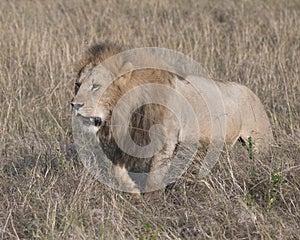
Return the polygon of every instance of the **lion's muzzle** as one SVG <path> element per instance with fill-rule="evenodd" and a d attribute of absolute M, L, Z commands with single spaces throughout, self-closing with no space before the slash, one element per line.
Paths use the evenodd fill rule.
<path fill-rule="evenodd" d="M 79 104 L 71 103 L 74 113 L 74 115 L 80 119 L 84 125 L 89 126 L 93 126 L 100 127 L 102 123 L 102 119 L 99 117 L 89 117 L 83 116 L 83 115 L 79 113 L 79 109 L 85 104 Z"/>
<path fill-rule="evenodd" d="M 100 127 L 102 123 L 102 121 L 100 117 L 86 117 L 78 113 L 75 115 L 81 120 L 84 125 L 89 126 L 93 126 Z"/>
<path fill-rule="evenodd" d="M 85 104 L 80 104 L 71 102 L 71 105 L 74 110 L 78 110 Z"/>

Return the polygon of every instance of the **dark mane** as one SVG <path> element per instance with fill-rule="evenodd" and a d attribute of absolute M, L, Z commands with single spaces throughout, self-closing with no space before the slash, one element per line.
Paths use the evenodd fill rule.
<path fill-rule="evenodd" d="M 79 75 L 83 68 L 84 68 L 90 63 L 94 66 L 95 66 L 106 59 L 116 54 L 121 52 L 122 50 L 120 47 L 115 44 L 107 43 L 100 43 L 92 46 L 85 52 L 82 58 L 77 64 L 75 68 L 75 70 Z"/>

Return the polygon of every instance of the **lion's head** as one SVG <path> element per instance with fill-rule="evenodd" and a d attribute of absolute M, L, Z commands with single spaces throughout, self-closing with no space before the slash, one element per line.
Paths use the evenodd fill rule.
<path fill-rule="evenodd" d="M 111 112 L 111 108 L 110 104 L 106 101 L 104 101 L 108 99 L 100 98 L 102 94 L 105 89 L 105 83 L 102 78 L 95 76 L 98 74 L 102 74 L 105 70 L 104 68 L 100 69 L 98 65 L 107 58 L 117 53 L 119 49 L 106 44 L 96 45 L 92 47 L 87 51 L 82 59 L 76 68 L 77 73 L 75 85 L 75 96 L 71 103 L 73 109 L 74 115 L 81 119 L 86 130 L 96 133 L 99 129 L 109 117 Z M 107 77 L 108 79 L 114 76 L 107 70 L 104 74 L 108 74 Z"/>
<path fill-rule="evenodd" d="M 137 86 L 149 83 L 156 83 L 171 86 L 172 74 L 163 70 L 151 69 L 146 69 L 134 70 L 131 63 L 117 57 L 111 62 L 109 57 L 116 56 L 119 52 L 121 48 L 115 48 L 110 45 L 101 44 L 92 47 L 87 51 L 77 67 L 77 76 L 75 86 L 75 96 L 71 103 L 75 115 L 80 118 L 88 131 L 97 132 L 110 121 L 111 114 L 118 100 L 129 90 Z M 137 114 L 147 108 L 147 113 L 152 114 L 156 111 L 160 111 L 160 107 L 153 104 L 150 106 L 145 106 L 135 112 Z M 149 119 L 147 125 L 156 124 L 155 117 L 151 116 L 152 122 Z M 139 98 L 146 98 L 146 93 L 141 92 Z M 140 101 L 135 97 L 131 98 L 131 103 Z M 133 114 L 132 118 L 141 120 L 137 116 Z M 147 127 L 144 120 L 142 127 Z M 140 122 L 135 123 L 141 128 Z"/>

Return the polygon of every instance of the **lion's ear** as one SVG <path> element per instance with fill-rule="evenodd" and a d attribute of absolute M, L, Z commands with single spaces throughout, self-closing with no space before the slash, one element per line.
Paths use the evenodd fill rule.
<path fill-rule="evenodd" d="M 126 79 L 130 79 L 131 77 L 132 72 L 134 69 L 134 67 L 132 63 L 130 62 L 125 62 L 120 71 L 120 75 Z"/>
<path fill-rule="evenodd" d="M 126 62 L 122 67 L 119 73 L 121 75 L 116 83 L 121 91 L 126 91 L 129 82 L 132 76 L 133 66 L 130 62 Z"/>
<path fill-rule="evenodd" d="M 129 86 L 129 82 L 131 78 L 132 72 L 127 72 L 127 73 L 118 78 L 117 82 L 116 82 L 118 86 L 121 91 L 126 91 L 127 87 Z"/>
<path fill-rule="evenodd" d="M 119 73 L 121 75 L 118 80 L 118 85 L 121 89 L 125 90 L 126 86 L 128 86 L 128 82 L 129 82 L 132 76 L 132 72 L 134 69 L 132 63 L 128 62 L 126 62 L 122 67 Z"/>

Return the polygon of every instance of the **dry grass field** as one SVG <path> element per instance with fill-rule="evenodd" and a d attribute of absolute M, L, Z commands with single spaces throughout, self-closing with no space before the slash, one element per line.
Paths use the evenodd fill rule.
<path fill-rule="evenodd" d="M 94 0 L 39 1 L 35 0 L 1 0 L 0 5 L 0 156 L 0 239 L 299 239 L 300 229 L 300 2 L 296 0 L 253 0 L 172 1 Z M 232 152 L 224 152 L 210 174 L 203 179 L 198 178 L 202 151 L 189 169 L 157 202 L 134 201 L 131 195 L 110 189 L 93 178 L 78 159 L 72 136 L 70 101 L 73 95 L 73 67 L 88 47 L 100 41 L 110 41 L 130 48 L 152 46 L 168 48 L 182 52 L 199 62 L 214 79 L 234 81 L 246 85 L 260 97 L 271 121 L 276 142 L 268 153 L 255 154 L 252 159 L 238 144 Z"/>

